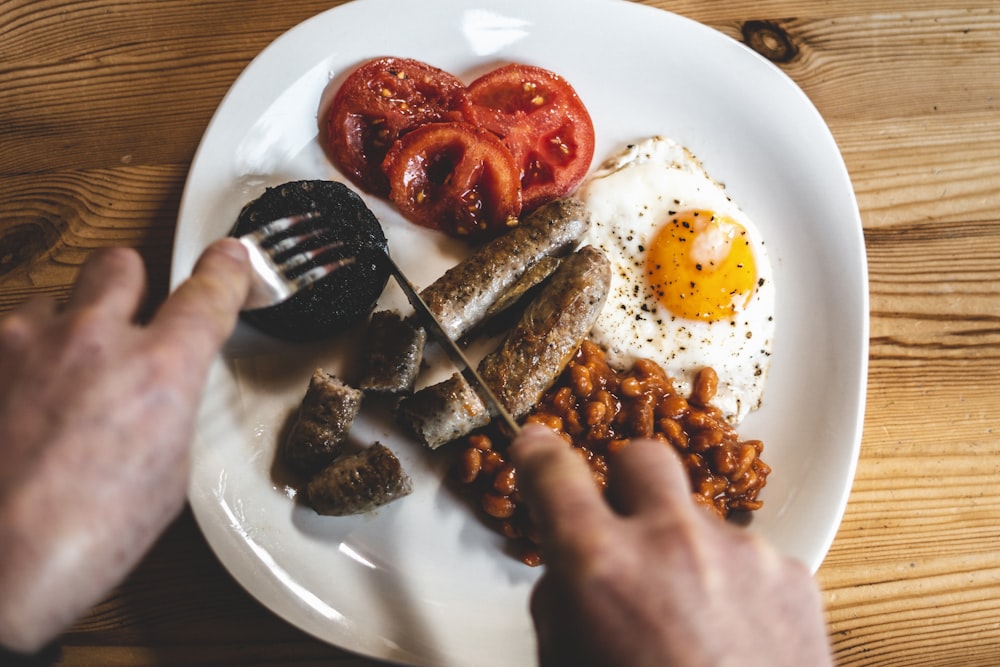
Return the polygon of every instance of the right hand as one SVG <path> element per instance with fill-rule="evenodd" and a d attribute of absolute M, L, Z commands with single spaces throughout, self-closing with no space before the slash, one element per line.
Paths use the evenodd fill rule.
<path fill-rule="evenodd" d="M 508 451 L 519 472 L 519 488 L 535 522 L 548 566 L 532 597 L 532 612 L 538 633 L 541 666 L 670 667 L 824 667 L 832 664 L 819 593 L 807 570 L 752 534 L 719 520 L 693 502 L 684 468 L 670 448 L 657 441 L 635 441 L 611 459 L 608 502 L 601 495 L 584 461 L 560 438 L 544 427 L 528 424 Z"/>

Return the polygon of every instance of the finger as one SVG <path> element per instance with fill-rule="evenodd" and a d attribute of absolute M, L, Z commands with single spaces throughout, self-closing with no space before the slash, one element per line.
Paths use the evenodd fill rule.
<path fill-rule="evenodd" d="M 233 331 L 239 311 L 246 298 L 250 282 L 250 266 L 246 252 L 238 240 L 226 238 L 214 243 L 205 250 L 197 262 L 190 277 L 179 286 L 165 301 L 150 324 L 150 329 L 196 357 L 195 362 L 206 364 Z"/>
<path fill-rule="evenodd" d="M 518 471 L 518 488 L 530 511 L 542 542 L 543 550 L 548 554 L 553 549 L 575 546 L 606 532 L 597 528 L 612 518 L 612 514 L 596 484 L 589 468 L 580 456 L 561 438 L 547 427 L 528 423 L 507 451 Z"/>
<path fill-rule="evenodd" d="M 609 499 L 616 510 L 626 515 L 639 514 L 645 512 L 663 512 L 664 508 L 685 507 L 691 504 L 691 490 L 687 474 L 679 458 L 670 445 L 656 440 L 637 439 L 614 455 L 609 462 Z"/>
<path fill-rule="evenodd" d="M 107 312 L 111 317 L 129 320 L 133 319 L 138 309 L 146 290 L 146 274 L 142 259 L 136 251 L 130 248 L 114 247 L 95 250 L 86 259 L 80 271 L 70 297 L 65 306 L 65 310 L 75 310 L 91 307 L 98 307 Z"/>

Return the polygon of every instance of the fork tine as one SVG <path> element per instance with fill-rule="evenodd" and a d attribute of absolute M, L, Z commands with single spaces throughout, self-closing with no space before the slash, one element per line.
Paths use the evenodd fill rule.
<path fill-rule="evenodd" d="M 302 234 L 298 236 L 291 236 L 282 239 L 273 245 L 264 248 L 264 251 L 271 255 L 271 257 L 277 257 L 282 254 L 296 248 L 300 248 L 309 241 L 320 238 L 323 234 L 323 230 L 316 229 L 306 234 Z M 343 241 L 335 241 L 315 250 L 308 251 L 304 251 L 300 254 L 307 252 L 313 253 L 313 257 L 320 253 L 343 247 Z"/>
<path fill-rule="evenodd" d="M 336 241 L 315 249 L 305 250 L 295 254 L 278 264 L 279 270 L 286 274 L 298 267 L 311 261 L 317 257 L 333 250 L 341 248 L 346 244 L 341 241 Z M 295 241 L 284 249 L 287 250 L 299 244 L 297 239 L 287 239 L 281 243 L 288 241 Z M 306 235 L 298 239 L 305 238 L 309 238 L 313 235 Z"/>
<path fill-rule="evenodd" d="M 315 267 L 291 280 L 299 290 L 305 288 L 339 269 L 353 264 L 357 259 L 353 257 L 345 257 L 320 266 Z"/>
<path fill-rule="evenodd" d="M 263 244 L 273 237 L 289 230 L 295 226 L 307 221 L 319 218 L 322 215 L 316 211 L 307 213 L 285 217 L 274 220 L 245 235 L 254 238 L 258 243 Z"/>

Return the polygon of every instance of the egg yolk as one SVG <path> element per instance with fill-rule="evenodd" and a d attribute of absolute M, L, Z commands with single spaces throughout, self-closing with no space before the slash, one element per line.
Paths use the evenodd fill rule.
<path fill-rule="evenodd" d="M 648 250 L 646 264 L 649 285 L 659 302 L 673 314 L 689 319 L 716 321 L 729 318 L 746 306 L 756 287 L 757 273 L 749 236 L 745 228 L 731 218 L 703 210 L 678 212 L 657 231 Z"/>

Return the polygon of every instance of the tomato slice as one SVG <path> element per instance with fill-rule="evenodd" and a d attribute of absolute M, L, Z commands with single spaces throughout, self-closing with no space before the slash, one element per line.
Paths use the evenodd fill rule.
<path fill-rule="evenodd" d="M 389 191 L 389 183 L 381 167 L 386 153 L 400 135 L 425 123 L 467 120 L 469 103 L 465 85 L 451 74 L 418 60 L 390 57 L 383 57 L 366 62 L 353 71 L 343 82 L 335 95 L 327 116 L 327 143 L 332 161 L 355 184 L 367 192 L 385 197 Z"/>
<path fill-rule="evenodd" d="M 391 184 L 389 198 L 409 220 L 417 224 L 470 240 L 481 240 L 497 235 L 516 222 L 521 209 L 521 196 L 519 170 L 512 154 L 498 138 L 488 131 L 465 122 L 425 124 L 400 137 L 387 155 L 383 166 Z"/>
<path fill-rule="evenodd" d="M 498 135 L 512 152 L 521 172 L 523 209 L 528 212 L 548 200 L 570 194 L 585 177 L 594 154 L 594 127 L 588 111 L 571 85 L 558 75 L 543 68 L 516 63 L 503 66 L 484 75 L 469 85 L 472 118 L 474 123 Z"/>

